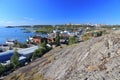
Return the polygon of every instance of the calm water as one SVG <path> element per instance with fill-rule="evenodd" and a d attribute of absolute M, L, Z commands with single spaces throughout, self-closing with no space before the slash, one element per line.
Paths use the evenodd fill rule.
<path fill-rule="evenodd" d="M 35 33 L 24 33 L 23 29 L 22 31 L 21 28 L 10 28 L 0 27 L 0 44 L 6 43 L 4 42 L 8 39 L 16 39 L 21 42 L 25 42 L 26 40 L 26 38 L 27 40 L 29 36 L 35 35 Z"/>

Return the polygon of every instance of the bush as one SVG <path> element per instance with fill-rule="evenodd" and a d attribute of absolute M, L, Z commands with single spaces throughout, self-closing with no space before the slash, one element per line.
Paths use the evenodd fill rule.
<path fill-rule="evenodd" d="M 6 65 L 5 66 L 5 72 L 7 72 L 13 69 L 13 66 L 10 64 Z"/>
<path fill-rule="evenodd" d="M 45 52 L 45 48 L 40 48 L 36 50 L 35 50 L 32 56 L 32 59 L 35 60 L 37 58 L 42 56 Z"/>
<path fill-rule="evenodd" d="M 46 47 L 46 42 L 44 41 L 39 47 L 37 50 L 35 50 L 32 56 L 32 60 L 36 60 L 35 59 L 42 56 L 47 52 L 52 49 L 53 48 L 51 48 L 47 46 Z"/>
<path fill-rule="evenodd" d="M 77 43 L 78 41 L 77 37 L 73 36 L 75 37 L 69 37 L 69 41 L 68 39 L 69 45 Z"/>

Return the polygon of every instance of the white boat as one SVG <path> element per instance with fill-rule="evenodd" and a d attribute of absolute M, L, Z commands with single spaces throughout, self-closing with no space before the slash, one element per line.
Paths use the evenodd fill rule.
<path fill-rule="evenodd" d="M 6 40 L 6 44 L 9 45 L 13 45 L 18 41 L 16 40 L 12 39 L 14 40 Z"/>

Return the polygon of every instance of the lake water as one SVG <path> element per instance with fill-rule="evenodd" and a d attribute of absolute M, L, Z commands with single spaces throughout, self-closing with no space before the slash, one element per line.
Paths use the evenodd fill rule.
<path fill-rule="evenodd" d="M 16 39 L 20 42 L 25 42 L 26 40 L 26 39 L 30 38 L 28 37 L 36 34 L 34 33 L 24 33 L 24 30 L 21 30 L 21 28 L 10 28 L 0 27 L 0 44 L 1 44 L 5 43 L 8 38 L 8 40 L 15 39 Z"/>

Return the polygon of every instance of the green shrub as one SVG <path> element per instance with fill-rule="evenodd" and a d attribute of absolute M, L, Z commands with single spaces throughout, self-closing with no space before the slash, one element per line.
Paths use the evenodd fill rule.
<path fill-rule="evenodd" d="M 37 50 L 35 50 L 32 56 L 32 60 L 36 60 L 35 59 L 42 56 L 47 52 L 53 48 L 51 48 L 46 46 L 46 42 L 44 41 L 39 47 Z"/>
<path fill-rule="evenodd" d="M 73 36 L 74 37 L 69 37 L 69 41 L 68 39 L 69 45 L 77 43 L 78 41 L 77 37 Z"/>

